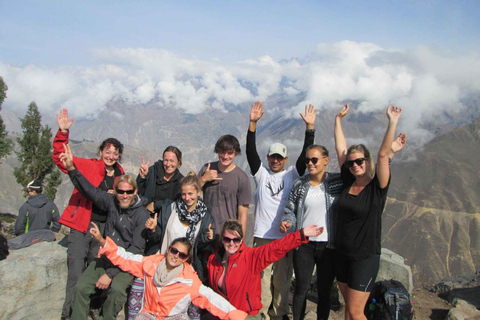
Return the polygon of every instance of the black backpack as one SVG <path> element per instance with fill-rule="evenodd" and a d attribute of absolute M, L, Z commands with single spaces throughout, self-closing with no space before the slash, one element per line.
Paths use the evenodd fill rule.
<path fill-rule="evenodd" d="M 365 314 L 368 320 L 409 320 L 413 319 L 414 311 L 412 302 L 409 294 L 401 282 L 391 279 L 376 282 L 373 287 L 369 298 L 365 307 Z"/>
<path fill-rule="evenodd" d="M 4 260 L 8 256 L 9 252 L 8 242 L 7 242 L 6 238 L 1 235 L 0 236 L 0 260 Z"/>

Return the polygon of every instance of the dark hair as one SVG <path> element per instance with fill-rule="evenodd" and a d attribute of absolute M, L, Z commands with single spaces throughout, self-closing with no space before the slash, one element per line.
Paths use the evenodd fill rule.
<path fill-rule="evenodd" d="M 326 157 L 330 156 L 329 155 L 329 151 L 326 148 L 326 147 L 319 145 L 314 144 L 307 147 L 306 150 L 305 155 L 309 150 L 316 149 L 321 152 L 322 155 Z"/>
<path fill-rule="evenodd" d="M 180 185 L 181 187 L 185 185 L 190 185 L 194 186 L 197 191 L 198 192 L 202 191 L 201 185 L 197 175 L 194 171 L 190 171 L 185 177 L 183 177 L 180 183 Z"/>
<path fill-rule="evenodd" d="M 242 239 L 243 239 L 244 235 L 243 234 L 243 229 L 241 224 L 238 220 L 234 219 L 228 219 L 224 224 L 222 229 L 221 236 L 223 237 L 226 230 L 235 231 L 239 234 Z"/>
<path fill-rule="evenodd" d="M 186 246 L 187 248 L 188 260 L 187 258 L 186 262 L 190 262 L 192 258 L 192 243 L 185 237 L 181 237 L 173 240 L 169 247 L 169 248 L 173 246 L 174 244 L 179 243 L 180 243 Z"/>
<path fill-rule="evenodd" d="M 112 146 L 118 150 L 119 156 L 118 160 L 119 160 L 120 162 L 124 147 L 122 143 L 118 140 L 114 138 L 108 138 L 104 140 L 99 147 L 99 151 L 101 152 L 106 148 L 111 145 Z"/>
<path fill-rule="evenodd" d="M 182 164 L 182 152 L 177 147 L 173 146 L 168 146 L 163 152 L 162 156 L 163 158 L 166 152 L 170 152 L 174 153 L 177 158 L 179 164 L 178 166 L 179 168 Z"/>
<path fill-rule="evenodd" d="M 240 144 L 237 138 L 232 135 L 222 135 L 217 141 L 215 145 L 214 152 L 215 153 L 217 154 L 230 151 L 234 151 L 236 155 L 240 155 L 241 151 Z"/>
<path fill-rule="evenodd" d="M 362 144 L 357 144 L 359 145 L 353 145 L 348 148 L 346 156 L 348 157 L 348 155 L 355 153 L 363 153 L 365 158 L 369 161 L 369 166 L 367 167 L 367 171 L 370 176 L 373 177 L 375 172 L 375 166 L 371 158 L 371 155 L 369 151 L 366 147 L 366 146 Z"/>

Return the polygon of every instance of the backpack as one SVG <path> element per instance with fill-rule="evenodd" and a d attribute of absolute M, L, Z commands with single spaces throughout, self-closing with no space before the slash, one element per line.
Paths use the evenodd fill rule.
<path fill-rule="evenodd" d="M 9 248 L 8 243 L 6 239 L 3 235 L 0 235 L 0 260 L 4 260 L 9 254 Z"/>
<path fill-rule="evenodd" d="M 369 298 L 365 307 L 365 314 L 368 320 L 409 320 L 413 319 L 414 311 L 410 295 L 401 282 L 391 279 L 376 282 L 373 287 Z"/>

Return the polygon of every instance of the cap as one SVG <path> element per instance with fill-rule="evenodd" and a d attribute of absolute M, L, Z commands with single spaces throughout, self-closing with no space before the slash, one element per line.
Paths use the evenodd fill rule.
<path fill-rule="evenodd" d="M 275 154 L 278 154 L 285 158 L 287 155 L 287 150 L 286 146 L 280 143 L 275 143 L 271 145 L 269 149 L 268 156 Z"/>
<path fill-rule="evenodd" d="M 29 182 L 25 188 L 24 187 L 24 191 L 32 190 L 37 191 L 37 192 L 42 190 L 42 186 L 41 182 L 37 180 L 32 180 L 34 181 Z"/>

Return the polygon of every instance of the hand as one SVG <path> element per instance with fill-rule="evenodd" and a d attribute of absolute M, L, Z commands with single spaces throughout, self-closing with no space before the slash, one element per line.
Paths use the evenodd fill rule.
<path fill-rule="evenodd" d="M 303 230 L 304 231 L 304 235 L 308 237 L 315 237 L 323 233 L 324 229 L 324 227 L 319 227 L 316 225 L 309 225 L 311 226 L 304 227 Z"/>
<path fill-rule="evenodd" d="M 74 120 L 74 118 L 70 118 L 72 119 L 68 120 L 68 110 L 64 108 L 65 109 L 60 109 L 59 115 L 58 113 L 56 116 L 59 129 L 63 132 L 67 132 L 71 126 Z"/>
<path fill-rule="evenodd" d="M 146 207 L 146 209 L 151 213 L 149 214 L 154 214 L 155 212 L 154 206 L 154 202 L 149 203 Z"/>
<path fill-rule="evenodd" d="M 75 168 L 73 161 L 73 155 L 70 148 L 69 144 L 63 144 L 65 152 L 60 154 L 60 157 L 59 157 L 63 164 L 65 168 L 69 171 L 74 170 Z"/>
<path fill-rule="evenodd" d="M 395 153 L 394 154 L 398 152 L 404 147 L 406 143 L 407 135 L 403 133 L 400 133 L 397 138 L 392 143 L 391 148 L 391 152 Z"/>
<path fill-rule="evenodd" d="M 398 121 L 402 113 L 402 109 L 396 106 L 392 106 L 390 105 L 387 109 L 386 113 L 389 120 L 392 121 Z"/>
<path fill-rule="evenodd" d="M 263 103 L 261 103 L 258 101 L 253 104 L 252 105 L 250 113 L 250 121 L 255 122 L 256 122 L 263 116 L 264 112 L 263 107 Z"/>
<path fill-rule="evenodd" d="M 213 230 L 211 228 L 211 224 L 209 224 L 207 234 L 206 232 L 207 237 L 209 240 L 213 240 L 214 236 Z"/>
<path fill-rule="evenodd" d="M 107 289 L 110 285 L 112 281 L 112 280 L 107 274 L 103 274 L 97 281 L 95 285 L 97 289 Z"/>
<path fill-rule="evenodd" d="M 223 178 L 219 178 L 218 175 L 218 171 L 216 170 L 212 170 L 211 171 L 210 166 L 212 164 L 208 163 L 206 170 L 202 178 L 205 182 L 217 180 L 223 180 Z"/>
<path fill-rule="evenodd" d="M 305 115 L 304 115 L 301 113 L 299 113 L 305 123 L 306 123 L 307 129 L 314 129 L 314 127 L 316 116 L 316 111 L 318 110 L 315 110 L 314 105 L 310 104 L 311 105 L 305 105 Z"/>
<path fill-rule="evenodd" d="M 286 233 L 291 226 L 291 223 L 287 221 L 282 221 L 279 229 L 281 233 Z"/>
<path fill-rule="evenodd" d="M 142 179 L 145 179 L 148 173 L 149 166 L 151 161 L 151 158 L 149 158 L 147 163 L 146 164 L 143 155 L 142 158 L 142 165 L 141 165 L 139 170 L 139 174 Z"/>
<path fill-rule="evenodd" d="M 339 113 L 337 113 L 336 117 L 341 119 L 346 116 L 349 110 L 349 104 L 346 104 Z"/>
<path fill-rule="evenodd" d="M 91 226 L 92 226 L 89 231 L 91 235 L 96 241 L 100 243 L 101 247 L 103 247 L 104 246 L 106 241 L 103 237 L 97 225 L 93 222 L 91 222 Z"/>
<path fill-rule="evenodd" d="M 145 224 L 145 227 L 153 232 L 156 230 L 157 222 L 157 217 L 158 213 L 155 213 L 154 216 L 154 218 L 148 218 Z"/>

